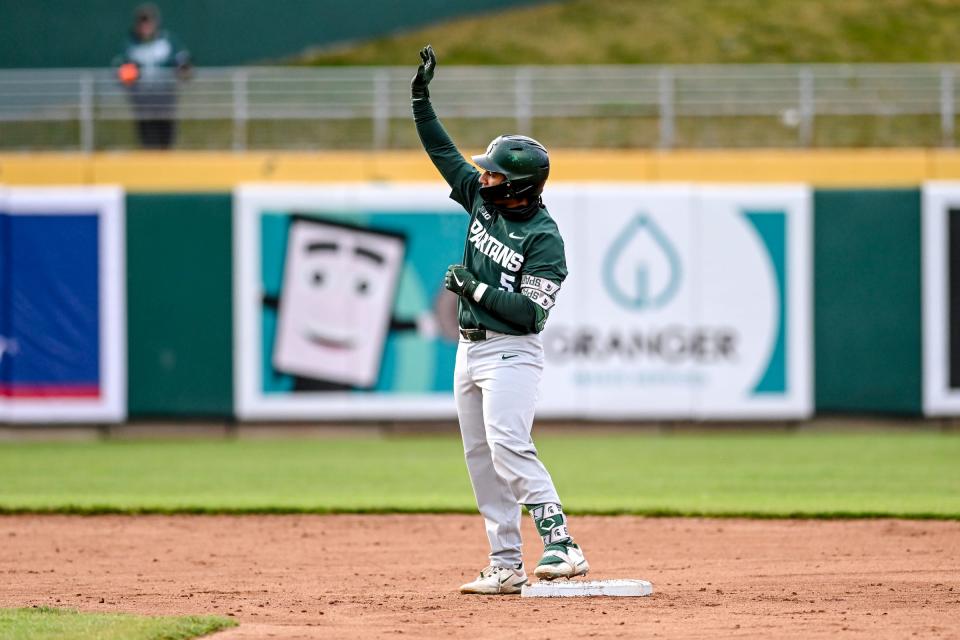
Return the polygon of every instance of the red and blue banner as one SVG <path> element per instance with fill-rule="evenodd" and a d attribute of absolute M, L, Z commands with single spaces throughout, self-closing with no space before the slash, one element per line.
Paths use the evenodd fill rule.
<path fill-rule="evenodd" d="M 123 194 L 118 188 L 83 188 L 7 189 L 0 192 L 0 420 L 19 422 L 111 422 L 125 419 L 125 368 L 123 234 Z"/>

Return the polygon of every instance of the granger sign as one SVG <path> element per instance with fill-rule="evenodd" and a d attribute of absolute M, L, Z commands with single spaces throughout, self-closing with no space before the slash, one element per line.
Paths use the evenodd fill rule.
<path fill-rule="evenodd" d="M 762 187 L 626 186 L 592 185 L 551 189 L 549 205 L 566 239 L 570 272 L 543 336 L 547 361 L 539 415 L 620 418 L 760 418 L 805 417 L 812 412 L 811 370 L 810 199 L 806 186 Z"/>

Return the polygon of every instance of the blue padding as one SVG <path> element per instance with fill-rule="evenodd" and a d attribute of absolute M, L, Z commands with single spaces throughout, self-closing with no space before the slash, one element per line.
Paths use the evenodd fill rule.
<path fill-rule="evenodd" d="M 100 380 L 99 218 L 95 213 L 75 215 L 4 215 L 6 221 L 3 239 L 8 257 L 0 274 L 0 288 L 0 299 L 8 300 L 9 310 L 5 335 L 14 341 L 17 349 L 5 382 L 14 385 L 48 386 L 75 385 L 98 385 Z"/>
<path fill-rule="evenodd" d="M 0 387 L 9 382 L 12 353 L 7 353 L 10 348 L 10 295 L 9 278 L 10 270 L 9 265 L 11 261 L 9 237 L 9 224 L 10 216 L 4 212 L 0 211 Z"/>

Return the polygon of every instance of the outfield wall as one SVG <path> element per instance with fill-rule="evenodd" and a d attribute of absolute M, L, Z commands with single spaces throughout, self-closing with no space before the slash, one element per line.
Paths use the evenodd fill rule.
<path fill-rule="evenodd" d="M 853 173 L 840 175 L 841 157 L 808 158 L 788 167 L 791 154 L 694 154 L 666 159 L 655 154 L 600 153 L 584 156 L 585 177 L 598 172 L 624 180 L 612 167 L 682 163 L 688 172 L 669 175 L 699 181 L 707 174 L 758 183 L 798 180 L 816 185 L 811 192 L 812 408 L 821 414 L 838 412 L 919 415 L 957 414 L 951 405 L 960 385 L 960 357 L 951 357 L 958 296 L 950 285 L 960 241 L 955 211 L 960 209 L 950 187 L 929 207 L 940 208 L 943 226 L 927 229 L 928 243 L 949 239 L 937 262 L 924 265 L 921 182 L 933 176 L 950 177 L 956 164 L 952 154 L 922 151 L 852 154 Z M 125 186 L 125 335 L 126 415 L 132 418 L 187 417 L 233 418 L 237 416 L 235 258 L 234 197 L 229 189 L 221 188 L 229 170 L 251 180 L 262 173 L 269 157 L 192 155 L 177 162 L 178 155 L 140 154 L 133 156 L 0 157 L 0 179 L 8 184 L 94 184 L 110 178 Z M 275 157 L 273 175 L 321 182 L 339 174 L 360 180 L 375 175 L 386 181 L 427 177 L 422 160 L 407 154 Z M 942 386 L 925 404 L 924 378 Z M 740 173 L 729 166 L 733 158 L 754 169 Z M 0 412 L 11 400 L 0 396 Z M 844 180 L 858 186 L 838 187 Z"/>

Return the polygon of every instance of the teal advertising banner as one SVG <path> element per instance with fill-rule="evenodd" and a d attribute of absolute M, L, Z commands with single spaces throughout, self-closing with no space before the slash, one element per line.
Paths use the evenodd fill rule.
<path fill-rule="evenodd" d="M 244 418 L 392 417 L 446 415 L 452 411 L 452 382 L 457 340 L 456 297 L 441 286 L 446 266 L 459 261 L 468 218 L 440 189 L 361 187 L 242 187 L 235 194 L 235 284 L 237 340 L 235 344 L 237 413 Z"/>
<path fill-rule="evenodd" d="M 687 419 L 805 417 L 812 412 L 811 374 L 809 189 L 803 186 L 710 188 L 705 186 L 558 185 L 549 192 L 549 208 L 565 239 L 570 276 L 562 287 L 543 336 L 546 364 L 537 413 L 545 417 Z M 245 186 L 235 192 L 235 406 L 240 419 L 453 418 L 452 380 L 457 340 L 456 298 L 441 286 L 446 266 L 460 260 L 468 219 L 441 184 L 422 185 Z"/>

